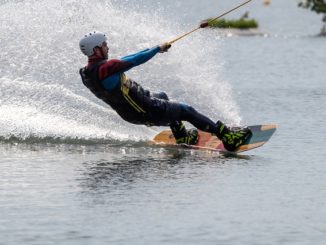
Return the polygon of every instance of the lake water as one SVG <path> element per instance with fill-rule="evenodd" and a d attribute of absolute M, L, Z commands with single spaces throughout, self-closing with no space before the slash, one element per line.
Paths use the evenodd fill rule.
<path fill-rule="evenodd" d="M 166 91 L 170 97 L 190 104 L 215 120 L 221 119 L 231 124 L 249 125 L 274 122 L 280 125 L 274 137 L 263 147 L 235 157 L 226 157 L 215 153 L 150 146 L 145 143 L 163 128 L 136 126 L 124 122 L 110 109 L 91 95 L 81 83 L 77 70 L 87 62 L 78 49 L 79 38 L 90 30 L 100 30 L 108 33 L 111 57 L 119 57 L 168 40 L 195 27 L 200 20 L 216 15 L 237 5 L 239 1 L 175 1 L 153 2 L 149 0 L 101 1 L 72 0 L 62 1 L 37 0 L 5 1 L 0 2 L 1 37 L 0 76 L 0 244 L 233 244 L 284 244 L 321 245 L 326 243 L 326 127 L 326 89 L 325 85 L 326 39 L 317 36 L 322 26 L 321 17 L 307 10 L 299 9 L 296 1 L 271 0 L 271 6 L 265 7 L 262 1 L 254 1 L 229 17 L 238 17 L 246 11 L 260 23 L 259 35 L 251 36 L 213 30 L 202 30 L 175 43 L 168 53 L 158 55 L 149 62 L 130 71 L 128 75 L 154 91 Z"/>

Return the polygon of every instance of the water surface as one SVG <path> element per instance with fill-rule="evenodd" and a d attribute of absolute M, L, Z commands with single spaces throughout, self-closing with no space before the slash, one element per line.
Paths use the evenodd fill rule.
<path fill-rule="evenodd" d="M 156 44 L 189 30 L 203 18 L 218 13 L 236 5 L 237 1 L 220 2 L 202 1 L 166 1 L 158 3 L 149 1 L 100 1 L 72 0 L 60 2 L 26 0 L 22 1 L 0 1 L 2 54 L 0 58 L 0 179 L 0 244 L 244 244 L 324 244 L 326 239 L 326 218 L 325 143 L 326 95 L 324 69 L 326 61 L 326 40 L 316 36 L 321 27 L 320 18 L 309 11 L 297 8 L 295 1 L 274 0 L 268 8 L 258 0 L 232 16 L 238 16 L 247 10 L 261 23 L 259 36 L 239 36 L 231 32 L 227 34 L 212 30 L 203 30 L 175 44 L 168 54 L 160 55 L 128 74 L 154 91 L 166 91 L 171 97 L 190 104 L 214 119 L 221 119 L 231 124 L 277 123 L 279 127 L 274 137 L 263 147 L 236 157 L 228 157 L 209 152 L 151 146 L 146 142 L 162 129 L 131 125 L 123 121 L 110 109 L 91 95 L 82 85 L 77 70 L 86 63 L 78 48 L 79 37 L 91 29 L 103 30 L 109 34 L 111 57 L 118 57 Z"/>

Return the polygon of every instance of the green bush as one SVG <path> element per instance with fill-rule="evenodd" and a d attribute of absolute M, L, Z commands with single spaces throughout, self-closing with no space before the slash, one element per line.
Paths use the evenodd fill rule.
<path fill-rule="evenodd" d="M 299 7 L 307 8 L 317 13 L 318 14 L 326 14 L 326 1 L 324 0 L 301 0 L 298 5 L 299 5 Z M 326 22 L 326 19 L 323 20 Z"/>
<path fill-rule="evenodd" d="M 238 20 L 231 20 L 219 19 L 211 21 L 210 20 L 212 19 L 208 19 L 208 26 L 215 28 L 230 28 L 243 29 L 258 28 L 258 24 L 256 20 L 252 19 L 246 19 L 242 18 Z"/>
<path fill-rule="evenodd" d="M 301 0 L 298 5 L 301 7 L 309 9 L 312 11 L 316 12 L 318 14 L 322 14 L 323 16 L 322 20 L 324 23 L 321 33 L 322 36 L 326 36 L 326 0 Z"/>

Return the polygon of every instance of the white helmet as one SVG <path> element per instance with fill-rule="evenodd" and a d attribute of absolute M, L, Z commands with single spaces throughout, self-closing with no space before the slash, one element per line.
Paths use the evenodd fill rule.
<path fill-rule="evenodd" d="M 101 47 L 103 43 L 107 41 L 106 35 L 105 34 L 100 32 L 94 31 L 94 32 L 86 34 L 80 41 L 79 44 L 81 50 L 84 55 L 89 56 L 93 55 L 94 53 L 93 49 L 98 46 L 99 47 Z"/>

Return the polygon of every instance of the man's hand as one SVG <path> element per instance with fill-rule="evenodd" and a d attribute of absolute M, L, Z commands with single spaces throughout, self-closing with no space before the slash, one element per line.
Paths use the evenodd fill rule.
<path fill-rule="evenodd" d="M 162 53 L 167 52 L 170 47 L 171 49 L 171 44 L 167 42 L 165 43 L 164 43 L 160 45 L 159 44 L 160 49 L 160 53 Z"/>
<path fill-rule="evenodd" d="M 200 28 L 204 28 L 208 26 L 209 25 L 208 21 L 205 21 L 200 24 Z"/>

